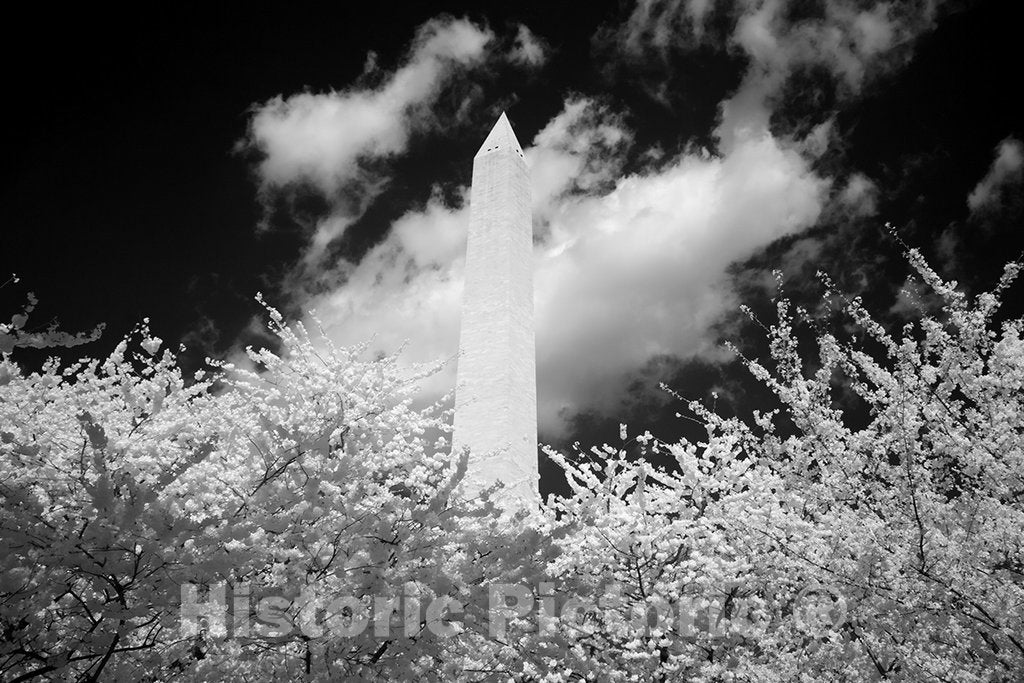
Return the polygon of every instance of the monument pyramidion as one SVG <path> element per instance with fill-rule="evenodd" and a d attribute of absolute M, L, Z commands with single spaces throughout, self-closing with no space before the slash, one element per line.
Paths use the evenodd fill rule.
<path fill-rule="evenodd" d="M 474 157 L 455 403 L 453 446 L 455 455 L 468 448 L 470 454 L 464 486 L 465 495 L 472 496 L 498 482 L 504 483 L 495 500 L 507 512 L 535 509 L 538 505 L 536 365 L 533 311 L 532 215 L 528 170 L 524 156 L 507 116 L 503 112 Z"/>

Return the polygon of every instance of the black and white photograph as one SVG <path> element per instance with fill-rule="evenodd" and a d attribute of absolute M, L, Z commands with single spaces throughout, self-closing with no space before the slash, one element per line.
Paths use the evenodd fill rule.
<path fill-rule="evenodd" d="M 766 683 L 855 682 L 1011 683 L 1024 680 L 1024 228 L 1024 111 L 1021 7 L 1005 0 L 619 0 L 477 3 L 450 0 L 365 5 L 30 5 L 9 16 L 4 44 L 7 145 L 0 196 L 0 682 L 173 682 L 353 681 Z"/>

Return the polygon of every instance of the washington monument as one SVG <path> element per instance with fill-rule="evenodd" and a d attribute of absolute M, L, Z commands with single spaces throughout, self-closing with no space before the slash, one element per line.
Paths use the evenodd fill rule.
<path fill-rule="evenodd" d="M 453 444 L 456 453 L 469 446 L 470 454 L 464 489 L 471 496 L 501 480 L 505 485 L 496 500 L 507 512 L 538 507 L 536 367 L 533 313 L 532 217 L 528 171 L 521 148 L 506 116 L 503 112 L 474 158 L 456 390 Z"/>

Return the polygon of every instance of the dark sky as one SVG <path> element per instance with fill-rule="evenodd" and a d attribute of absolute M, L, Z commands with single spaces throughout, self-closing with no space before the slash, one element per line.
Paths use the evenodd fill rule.
<path fill-rule="evenodd" d="M 15 271 L 69 329 L 107 321 L 110 339 L 118 338 L 145 315 L 170 339 L 183 333 L 202 315 L 212 315 L 223 325 L 225 345 L 256 310 L 250 299 L 257 289 L 267 288 L 299 253 L 300 234 L 253 234 L 261 215 L 249 156 L 232 151 L 245 136 L 250 109 L 279 94 L 344 88 L 361 73 L 368 50 L 397 62 L 419 24 L 443 13 L 474 18 L 499 28 L 522 20 L 546 29 L 564 49 L 556 68 L 586 71 L 589 36 L 605 17 L 617 15 L 615 7 L 597 4 L 584 22 L 564 3 L 509 12 L 499 5 L 484 12 L 472 4 L 419 2 L 375 7 L 337 2 L 331 10 L 265 13 L 223 8 L 174 8 L 136 15 L 77 6 L 55 16 L 38 14 L 25 23 L 45 47 L 28 60 L 20 41 L 5 41 L 10 149 L 0 202 L 4 268 Z M 452 158 L 467 182 L 476 140 L 442 140 L 453 147 Z M 561 101 L 554 92 L 531 117 L 541 122 Z M 388 226 L 369 226 L 379 234 Z"/>
<path fill-rule="evenodd" d="M 810 219 L 792 222 L 743 249 L 715 282 L 762 311 L 772 293 L 762 286 L 765 271 L 783 266 L 792 296 L 811 303 L 819 293 L 810 276 L 818 267 L 886 312 L 908 272 L 895 242 L 881 227 L 886 221 L 972 292 L 991 285 L 1004 261 L 1021 253 L 1021 172 L 1010 157 L 1024 139 L 1024 108 L 1020 102 L 1020 18 L 1011 1 L 945 3 L 928 23 L 891 12 L 895 36 L 880 67 L 865 58 L 865 77 L 854 87 L 839 74 L 843 61 L 817 57 L 783 63 L 772 53 L 756 53 L 736 36 L 750 3 L 717 3 L 698 31 L 671 15 L 683 2 L 646 2 L 659 9 L 630 44 L 626 29 L 637 16 L 633 3 L 407 3 L 400 6 L 335 3 L 331 10 L 170 8 L 125 14 L 81 7 L 57 11 L 37 5 L 19 24 L 8 24 L 4 50 L 8 147 L 0 203 L 0 269 L 19 274 L 22 283 L 0 291 L 0 301 L 12 314 L 29 289 L 42 299 L 35 324 L 57 317 L 65 329 L 80 330 L 105 321 L 107 333 L 83 353 L 103 355 L 145 315 L 161 338 L 187 342 L 186 366 L 249 342 L 257 290 L 292 313 L 344 286 L 351 272 L 320 264 L 316 277 L 299 265 L 321 220 L 339 213 L 355 216 L 343 236 L 330 242 L 325 256 L 358 264 L 404 214 L 422 210 L 434 195 L 457 216 L 460 188 L 469 183 L 471 158 L 498 110 L 506 107 L 525 149 L 573 98 L 594 101 L 631 137 L 613 151 L 589 159 L 601 168 L 590 186 L 582 170 L 568 196 L 597 201 L 610 195 L 621 177 L 669 177 L 673 162 L 687 158 L 695 165 L 723 160 L 720 176 L 731 174 L 730 151 L 716 132 L 724 129 L 722 103 L 751 83 L 758 58 L 776 76 L 764 101 L 770 137 L 804 163 L 801 173 L 831 182 Z M 410 41 L 424 22 L 464 19 L 490 31 L 507 51 L 519 25 L 526 25 L 546 51 L 543 65 L 520 70 L 499 59 L 452 78 L 424 106 L 433 125 L 413 126 L 407 145 L 367 166 L 387 186 L 368 196 L 365 183 L 321 191 L 301 182 L 270 188 L 260 174 L 268 150 L 256 143 L 249 122 L 270 98 L 376 89 L 411 58 Z M 684 353 L 653 345 L 646 361 L 633 359 L 612 389 L 631 399 L 625 404 L 578 405 L 556 441 L 611 439 L 620 421 L 678 431 L 665 419 L 681 407 L 653 397 L 649 389 L 664 380 L 695 399 L 719 388 L 722 409 L 744 411 L 760 394 L 708 353 Z M 797 28 L 833 21 L 821 2 L 788 3 L 771 25 L 790 41 L 772 49 L 798 55 Z M 686 340 L 740 337 L 756 350 L 732 308 L 681 332 Z M 987 201 L 972 210 L 967 198 L 992 171 L 1001 143 L 1011 155 Z M 832 131 L 824 148 L 812 152 L 802 140 L 827 119 Z M 553 202 L 544 224 L 554 226 L 579 207 L 563 198 Z M 595 354 L 629 355 L 595 327 Z M 871 188 L 844 204 L 840 195 L 858 174 Z M 586 382 L 567 377 L 567 397 L 586 390 Z M 740 182 L 718 204 L 748 197 Z M 680 300 L 707 290 L 704 282 L 679 293 Z M 371 50 L 379 68 L 363 74 Z M 639 297 L 638 307 L 664 305 Z M 574 127 L 566 135 L 591 140 Z"/>

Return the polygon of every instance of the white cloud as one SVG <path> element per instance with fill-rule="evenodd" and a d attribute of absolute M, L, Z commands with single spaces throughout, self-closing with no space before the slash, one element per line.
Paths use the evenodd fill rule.
<path fill-rule="evenodd" d="M 766 130 L 778 96 L 790 75 L 798 68 L 812 66 L 825 68 L 835 79 L 840 97 L 858 94 L 867 80 L 904 64 L 911 56 L 908 47 L 917 36 L 933 27 L 939 0 L 928 0 L 900 5 L 882 1 L 865 10 L 862 3 L 851 0 L 837 0 L 823 4 L 824 16 L 793 23 L 786 20 L 786 3 L 776 0 L 757 1 L 745 0 L 731 38 L 732 44 L 750 59 L 747 71 L 737 92 L 722 104 L 722 120 L 717 132 L 723 148 L 728 149 L 736 139 Z"/>
<path fill-rule="evenodd" d="M 543 244 L 536 271 L 539 408 L 544 426 L 557 425 L 557 414 L 587 407 L 609 412 L 615 409 L 628 378 L 660 355 L 684 358 L 719 353 L 709 330 L 724 312 L 736 306 L 724 275 L 727 265 L 748 257 L 777 238 L 810 227 L 819 216 L 829 186 L 812 173 L 804 159 L 768 136 L 739 145 L 721 158 L 688 153 L 658 171 L 625 177 L 607 194 L 564 198 L 555 211 L 549 240 Z"/>
<path fill-rule="evenodd" d="M 531 188 L 535 212 L 546 224 L 559 199 L 569 192 L 592 192 L 616 179 L 620 173 L 625 149 L 633 142 L 632 134 L 609 108 L 596 105 L 592 100 L 568 100 L 562 112 L 552 119 L 536 136 L 530 149 L 526 151 L 531 168 Z"/>
<path fill-rule="evenodd" d="M 338 201 L 331 215 L 316 225 L 304 260 L 313 266 L 331 241 L 339 238 L 386 184 L 379 174 L 369 171 L 365 162 L 393 157 L 405 151 L 413 132 L 433 125 L 429 110 L 452 78 L 488 59 L 493 32 L 463 19 L 430 20 L 419 28 L 402 65 L 391 73 L 378 74 L 375 54 L 368 54 L 366 73 L 382 78 L 376 87 L 356 87 L 324 93 L 302 93 L 286 97 L 276 96 L 256 109 L 250 122 L 247 144 L 262 154 L 258 169 L 264 194 L 299 183 L 313 186 L 329 200 L 337 200 L 344 189 L 347 201 Z"/>
<path fill-rule="evenodd" d="M 627 59 L 642 60 L 708 45 L 712 39 L 720 39 L 720 34 L 710 30 L 713 18 L 729 17 L 734 23 L 728 31 L 728 45 L 710 45 L 739 52 L 748 58 L 747 70 L 738 90 L 722 104 L 722 118 L 717 134 L 723 150 L 728 150 L 740 136 L 757 136 L 766 130 L 778 96 L 790 75 L 803 66 L 824 67 L 837 82 L 840 97 L 858 94 L 868 80 L 907 62 L 914 38 L 933 27 L 940 0 L 917 0 L 913 2 L 877 2 L 867 5 L 860 0 L 831 0 L 822 4 L 822 15 L 791 22 L 790 4 L 781 0 L 637 0 L 628 19 L 613 32 L 604 34 Z M 656 97 L 664 99 L 660 90 Z"/>
<path fill-rule="evenodd" d="M 465 245 L 468 228 L 468 207 L 450 208 L 434 197 L 424 209 L 409 212 L 395 222 L 385 240 L 371 249 L 357 264 L 351 264 L 345 283 L 334 291 L 307 301 L 306 306 L 315 310 L 328 335 L 335 343 L 350 345 L 370 340 L 373 351 L 393 353 L 408 342 L 401 358 L 410 363 L 432 362 L 454 357 L 458 349 L 459 322 Z M 454 364 L 436 378 L 425 389 L 436 397 L 448 392 L 454 385 Z"/>
<path fill-rule="evenodd" d="M 250 143 L 264 155 L 258 170 L 264 183 L 273 186 L 303 181 L 312 183 L 326 195 L 330 195 L 359 176 L 361 158 L 393 156 L 405 150 L 413 127 L 425 120 L 415 109 L 429 104 L 437 97 L 446 81 L 458 69 L 478 62 L 485 56 L 485 49 L 493 34 L 465 20 L 435 21 L 426 22 L 418 31 L 404 65 L 388 76 L 379 87 L 275 97 L 257 110 L 250 123 Z"/>
<path fill-rule="evenodd" d="M 967 202 L 973 214 L 983 210 L 997 209 L 1000 204 L 1002 191 L 1005 187 L 1019 183 L 1022 179 L 1022 169 L 1024 169 L 1024 146 L 1021 141 L 1011 137 L 1007 137 L 997 147 L 995 151 L 995 158 L 989 170 L 985 176 L 972 191 L 968 197 Z"/>
<path fill-rule="evenodd" d="M 854 173 L 849 178 L 845 186 L 838 196 L 838 202 L 854 215 L 859 216 L 872 216 L 877 212 L 877 203 L 878 189 L 875 183 L 862 173 Z"/>
<path fill-rule="evenodd" d="M 544 42 L 529 29 L 526 25 L 520 24 L 512 48 L 509 53 L 510 60 L 523 66 L 530 67 L 539 67 L 547 61 L 548 49 Z"/>
<path fill-rule="evenodd" d="M 707 43 L 713 36 L 708 29 L 713 18 L 730 17 L 734 23 L 731 36 L 732 43 L 750 57 L 757 66 L 783 66 L 807 60 L 829 66 L 857 86 L 869 60 L 885 55 L 932 25 L 941 0 L 915 0 L 911 2 L 881 2 L 867 3 L 857 0 L 832 0 L 821 4 L 822 13 L 792 21 L 786 20 L 791 14 L 791 4 L 782 0 L 636 0 L 629 17 L 610 37 L 631 57 L 647 57 L 652 50 L 664 55 L 673 50 L 686 49 Z"/>
<path fill-rule="evenodd" d="M 713 0 L 637 0 L 631 15 L 618 30 L 617 35 L 618 42 L 630 54 L 640 56 L 652 48 L 665 55 L 672 47 L 680 47 L 680 41 L 685 41 L 691 45 L 699 43 L 704 34 L 705 23 L 713 4 Z"/>

